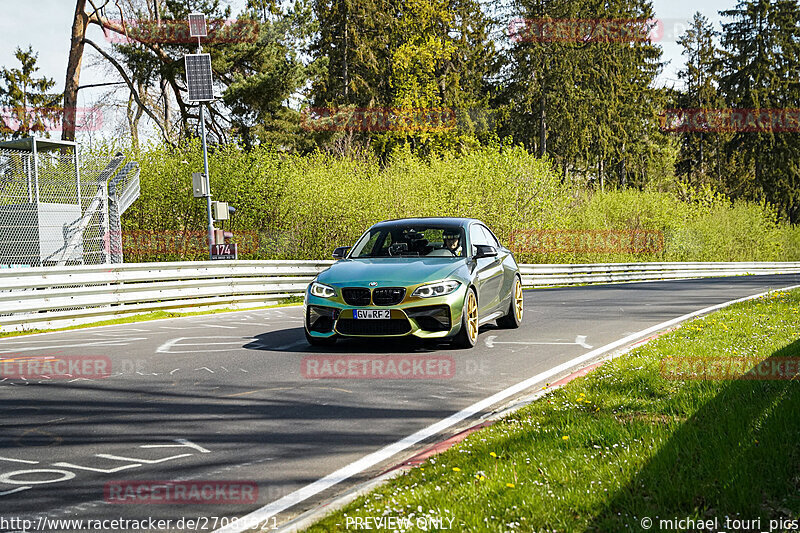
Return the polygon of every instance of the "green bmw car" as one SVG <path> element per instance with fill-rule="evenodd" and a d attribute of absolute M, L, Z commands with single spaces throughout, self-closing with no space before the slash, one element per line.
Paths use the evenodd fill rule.
<path fill-rule="evenodd" d="M 341 337 L 397 337 L 410 336 L 453 343 L 460 347 L 469 348 L 477 344 L 479 327 L 491 321 L 501 327 L 518 328 L 523 318 L 523 293 L 518 267 L 510 250 L 502 246 L 493 233 L 481 221 L 464 218 L 414 218 L 380 222 L 368 229 L 353 246 L 336 248 L 333 257 L 340 260 L 318 275 L 307 289 L 304 300 L 305 334 L 310 345 L 330 345 Z"/>

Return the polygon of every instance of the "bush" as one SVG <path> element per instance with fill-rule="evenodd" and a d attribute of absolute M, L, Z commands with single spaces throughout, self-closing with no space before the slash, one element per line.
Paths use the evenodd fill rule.
<path fill-rule="evenodd" d="M 506 244 L 518 230 L 586 230 L 659 231 L 663 236 L 662 248 L 642 251 L 517 251 L 518 261 L 535 263 L 661 261 L 787 261 L 800 259 L 800 228 L 779 222 L 775 210 L 767 205 L 732 201 L 707 191 L 696 191 L 685 201 L 673 193 L 632 190 L 596 192 L 564 182 L 548 161 L 537 158 L 518 147 L 500 146 L 486 147 L 459 157 L 448 155 L 423 160 L 407 152 L 397 152 L 385 167 L 373 156 L 342 158 L 319 153 L 308 156 L 283 155 L 262 147 L 246 152 L 235 146 L 223 146 L 208 154 L 214 199 L 228 202 L 238 210 L 226 227 L 236 234 L 242 259 L 327 259 L 335 245 L 351 245 L 368 226 L 381 220 L 417 216 L 462 216 L 483 219 Z M 152 144 L 128 156 L 140 162 L 142 195 L 123 217 L 123 232 L 140 234 L 135 246 L 126 241 L 125 261 L 200 260 L 208 255 L 203 244 L 206 224 L 205 202 L 191 196 L 191 172 L 202 172 L 202 156 L 198 143 L 188 143 L 176 149 Z M 99 148 L 91 156 L 100 160 L 111 151 Z M 141 239 L 142 232 L 153 237 Z"/>

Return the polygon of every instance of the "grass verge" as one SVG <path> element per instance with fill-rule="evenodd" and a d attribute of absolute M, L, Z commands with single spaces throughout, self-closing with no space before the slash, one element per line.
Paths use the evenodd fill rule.
<path fill-rule="evenodd" d="M 373 521 L 380 516 L 408 519 L 399 530 L 421 530 L 416 521 L 420 517 L 429 530 L 482 531 L 643 531 L 642 519 L 653 520 L 649 531 L 662 531 L 660 519 L 718 520 L 716 530 L 726 528 L 726 519 L 762 520 L 753 530 L 768 530 L 770 519 L 797 519 L 800 509 L 800 387 L 797 380 L 680 380 L 669 378 L 662 365 L 682 357 L 701 358 L 708 362 L 731 358 L 774 363 L 778 357 L 800 357 L 800 291 L 778 293 L 729 307 L 691 322 L 603 366 L 504 419 L 346 506 L 309 529 L 314 532 L 355 530 L 355 520 L 370 517 L 373 529 L 388 530 Z M 439 529 L 431 519 L 444 519 Z"/>
<path fill-rule="evenodd" d="M 54 329 L 33 329 L 21 331 L 0 331 L 0 338 L 12 337 L 69 330 L 90 328 L 101 326 L 135 323 L 162 319 L 235 312 L 255 311 L 255 310 L 298 305 L 302 304 L 302 298 L 291 297 L 283 300 L 279 304 L 242 309 L 223 308 L 203 311 L 188 312 L 157 311 L 146 313 L 126 316 L 118 318 Z"/>

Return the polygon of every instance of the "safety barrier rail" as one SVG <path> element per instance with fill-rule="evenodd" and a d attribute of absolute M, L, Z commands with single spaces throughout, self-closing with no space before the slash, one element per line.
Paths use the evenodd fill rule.
<path fill-rule="evenodd" d="M 189 262 L 120 264 L 44 268 L 12 268 L 0 270 L 0 330 L 43 329 L 97 321 L 158 310 L 173 311 L 207 310 L 217 308 L 248 308 L 275 304 L 303 293 L 314 276 L 329 267 L 334 261 L 207 261 Z M 524 287 L 531 287 L 724 276 L 793 273 L 800 273 L 800 262 L 788 263 L 648 263 L 567 265 L 563 264 L 537 264 L 519 265 Z"/>

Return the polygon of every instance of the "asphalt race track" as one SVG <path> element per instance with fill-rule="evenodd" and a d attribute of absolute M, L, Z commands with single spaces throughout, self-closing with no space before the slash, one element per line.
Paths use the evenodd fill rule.
<path fill-rule="evenodd" d="M 109 376 L 76 373 L 65 379 L 29 378 L 0 374 L 0 516 L 7 518 L 168 519 L 241 516 L 278 499 L 489 396 L 559 364 L 648 327 L 712 305 L 777 288 L 800 284 L 800 274 L 621 284 L 526 291 L 524 324 L 518 331 L 484 327 L 475 350 L 458 350 L 406 341 L 344 341 L 329 349 L 309 349 L 303 337 L 300 306 L 156 321 L 0 340 L 0 361 L 13 363 L 40 356 L 82 356 L 108 370 Z M 109 481 L 226 480 L 257 484 L 257 499 L 246 504 L 118 504 L 105 501 Z M 420 445 L 279 515 L 278 524 L 414 453 Z M 198 530 L 215 530 L 211 521 Z"/>

